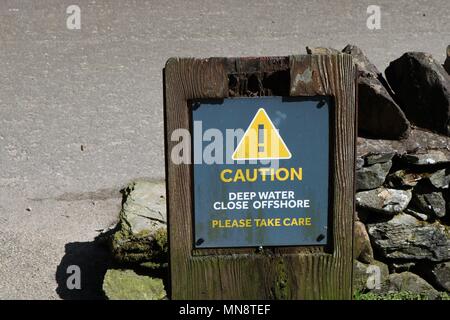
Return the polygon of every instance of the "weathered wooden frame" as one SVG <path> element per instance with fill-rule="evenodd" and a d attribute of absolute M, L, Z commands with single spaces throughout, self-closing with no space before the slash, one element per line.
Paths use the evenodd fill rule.
<path fill-rule="evenodd" d="M 304 55 L 284 57 L 254 58 L 212 58 L 208 59 L 172 58 L 167 61 L 164 71 L 166 182 L 169 229 L 170 273 L 170 295 L 172 299 L 351 299 L 352 293 L 353 241 L 355 147 L 357 126 L 356 102 L 357 98 L 356 69 L 351 56 L 344 54 Z M 291 96 L 310 96 L 323 95 L 332 97 L 335 105 L 331 108 L 330 165 L 330 206 L 331 244 L 325 248 L 313 246 L 307 247 L 265 249 L 261 253 L 252 248 L 195 250 L 192 228 L 193 221 L 192 164 L 174 165 L 170 159 L 171 149 L 179 142 L 170 140 L 172 132 L 179 128 L 190 129 L 191 117 L 189 101 L 196 99 L 223 98 L 235 95 L 229 88 L 231 70 L 247 74 L 270 72 L 282 67 L 289 72 L 290 78 L 287 93 Z"/>

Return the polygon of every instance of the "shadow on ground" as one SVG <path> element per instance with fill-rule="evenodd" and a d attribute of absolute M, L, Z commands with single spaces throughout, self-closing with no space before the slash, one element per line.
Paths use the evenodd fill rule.
<path fill-rule="evenodd" d="M 73 242 L 65 245 L 65 253 L 56 271 L 56 279 L 58 286 L 56 290 L 57 294 L 63 299 L 74 300 L 101 300 L 105 298 L 102 288 L 103 278 L 107 270 L 112 264 L 112 260 L 108 251 L 105 247 L 98 243 L 94 242 Z M 70 265 L 80 266 L 81 274 L 81 289 L 68 289 L 67 284 L 67 279 L 73 274 L 67 271 Z"/>

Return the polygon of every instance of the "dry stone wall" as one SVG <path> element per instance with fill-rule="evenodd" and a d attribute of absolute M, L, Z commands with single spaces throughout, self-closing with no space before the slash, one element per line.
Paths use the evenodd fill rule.
<path fill-rule="evenodd" d="M 427 53 L 408 52 L 392 62 L 386 70 L 385 77 L 355 45 L 348 45 L 342 51 L 353 56 L 359 71 L 358 87 L 359 91 L 359 136 L 357 142 L 356 177 L 356 205 L 354 235 L 354 290 L 359 292 L 372 291 L 382 293 L 405 291 L 421 294 L 430 299 L 440 298 L 440 292 L 450 292 L 450 75 L 450 45 L 447 49 L 447 59 L 443 66 Z M 97 239 L 108 245 L 117 263 L 115 270 L 132 269 L 133 271 L 108 271 L 104 286 L 108 298 L 150 298 L 145 292 L 155 292 L 152 299 L 161 299 L 165 294 L 159 281 L 146 281 L 144 292 L 139 293 L 133 284 L 144 274 L 150 277 L 162 278 L 166 283 L 168 256 L 164 184 L 147 181 L 136 181 L 123 190 L 124 198 L 117 226 L 100 235 Z M 308 53 L 323 54 L 340 52 L 331 48 L 307 48 Z M 378 270 L 379 280 L 374 287 L 368 283 L 373 280 L 373 270 Z"/>
<path fill-rule="evenodd" d="M 357 208 L 355 230 L 355 253 L 354 286 L 357 291 L 373 291 L 381 293 L 405 291 L 421 294 L 430 299 L 440 298 L 439 291 L 449 292 L 450 288 L 450 110 L 450 77 L 448 73 L 449 57 L 445 63 L 447 70 L 428 53 L 408 52 L 392 62 L 386 70 L 386 79 L 380 74 L 359 49 L 348 45 L 343 51 L 354 56 L 360 71 L 359 90 L 359 113 L 362 117 L 359 123 L 359 137 L 357 142 L 356 199 Z M 366 270 L 372 265 L 379 267 L 383 276 L 379 288 L 372 288 L 367 282 L 372 274 Z M 369 80 L 373 85 L 367 86 Z"/>

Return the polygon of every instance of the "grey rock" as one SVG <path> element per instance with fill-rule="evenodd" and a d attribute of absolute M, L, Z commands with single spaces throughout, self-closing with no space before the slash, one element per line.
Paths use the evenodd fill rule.
<path fill-rule="evenodd" d="M 419 170 L 410 169 L 403 169 L 394 172 L 388 175 L 386 179 L 386 184 L 390 187 L 396 188 L 415 187 L 420 181 L 425 180 L 429 180 L 430 184 L 436 188 L 441 189 L 448 189 L 450 182 L 450 170 L 446 169 L 442 169 L 434 172 L 425 172 L 420 170 L 422 172 L 416 172 Z"/>
<path fill-rule="evenodd" d="M 447 57 L 444 64 L 444 67 L 448 74 L 450 74 L 450 45 L 448 46 L 447 47 Z"/>
<path fill-rule="evenodd" d="M 445 189 L 449 188 L 450 182 L 450 169 L 442 169 L 435 172 L 429 176 L 430 183 L 435 187 Z"/>
<path fill-rule="evenodd" d="M 435 132 L 450 135 L 450 76 L 445 70 L 430 54 L 419 52 L 408 52 L 396 60 L 391 62 L 385 72 L 387 78 L 391 86 L 402 109 L 411 123 L 420 127 L 429 129 Z"/>
<path fill-rule="evenodd" d="M 426 185 L 424 184 L 419 184 L 414 190 L 412 199 L 412 203 L 419 211 L 432 217 L 441 218 L 445 216 L 446 212 L 446 202 L 443 195 L 441 191 L 435 191 Z"/>
<path fill-rule="evenodd" d="M 450 233 L 448 228 L 437 222 L 433 224 L 421 221 L 410 215 L 402 213 L 393 217 L 391 220 L 383 222 L 369 223 L 367 227 L 374 249 L 383 257 L 387 259 L 428 260 L 438 262 L 450 259 Z"/>
<path fill-rule="evenodd" d="M 356 160 L 356 170 L 358 170 L 362 168 L 364 166 L 364 162 L 365 162 L 363 158 L 359 157 L 357 157 Z"/>
<path fill-rule="evenodd" d="M 392 139 L 404 139 L 410 134 L 410 124 L 404 113 L 394 101 L 385 88 L 377 78 L 370 78 L 360 77 L 358 80 L 358 130 L 360 136 L 366 136 L 375 138 Z"/>
<path fill-rule="evenodd" d="M 401 262 L 397 261 L 390 264 L 390 266 L 391 272 L 398 273 L 406 271 L 410 271 L 412 269 L 416 266 L 416 264 L 415 262 L 407 261 Z"/>
<path fill-rule="evenodd" d="M 383 153 L 378 153 L 365 155 L 364 159 L 365 161 L 365 165 L 372 165 L 378 163 L 384 163 L 389 161 L 392 160 L 392 159 L 395 154 L 394 152 L 381 152 Z"/>
<path fill-rule="evenodd" d="M 410 201 L 412 196 L 411 191 L 407 190 L 401 190 L 382 188 L 377 188 L 379 189 L 358 192 L 356 195 L 356 203 L 358 207 L 363 209 L 376 211 L 391 215 L 396 214 L 404 210 L 408 205 Z"/>
<path fill-rule="evenodd" d="M 162 279 L 154 278 L 148 276 L 136 274 L 133 270 L 120 270 L 110 269 L 105 273 L 103 284 L 103 290 L 106 296 L 110 300 L 161 300 L 165 298 L 166 294 Z"/>
<path fill-rule="evenodd" d="M 130 229 L 131 234 L 136 234 L 149 229 L 153 229 L 154 225 L 167 225 L 166 204 L 164 194 L 164 184 L 141 180 L 130 183 L 122 192 L 126 200 L 123 205 L 122 212 L 122 217 Z"/>
<path fill-rule="evenodd" d="M 354 45 L 349 44 L 341 51 L 352 56 L 353 60 L 356 64 L 358 69 L 362 76 L 367 77 L 378 78 L 382 76 L 380 71 L 376 67 L 375 65 L 371 63 L 369 59 L 368 59 L 360 48 Z"/>
<path fill-rule="evenodd" d="M 353 45 L 348 45 L 343 50 L 343 52 L 351 55 L 357 66 L 359 76 L 358 77 L 358 125 L 359 135 L 387 139 L 404 139 L 409 135 L 410 129 L 410 124 L 401 108 L 395 102 L 386 88 L 387 84 L 379 71 L 369 60 L 364 54 L 361 49 Z"/>
<path fill-rule="evenodd" d="M 356 190 L 367 190 L 374 189 L 379 187 L 383 184 L 388 173 L 392 165 L 391 161 L 383 163 L 377 163 L 368 167 L 364 167 L 356 171 Z"/>
<path fill-rule="evenodd" d="M 354 257 L 358 260 L 365 263 L 371 263 L 374 258 L 369 236 L 366 229 L 365 225 L 360 221 L 355 221 L 354 226 Z"/>
<path fill-rule="evenodd" d="M 370 290 L 375 289 L 369 278 L 374 276 L 375 272 L 380 271 L 380 285 L 386 282 L 389 276 L 389 270 L 387 265 L 379 261 L 373 260 L 370 264 L 366 264 L 356 260 L 355 259 L 353 267 L 353 288 L 354 292 L 362 292 Z"/>
<path fill-rule="evenodd" d="M 434 265 L 430 270 L 429 268 L 430 282 L 431 282 L 438 288 L 445 291 L 450 292 L 450 261 L 442 263 L 441 263 Z"/>
<path fill-rule="evenodd" d="M 448 152 L 439 150 L 430 150 L 425 153 L 407 154 L 403 155 L 402 158 L 406 160 L 408 163 L 418 165 L 428 165 L 435 164 L 446 163 L 450 162 L 450 155 Z"/>
<path fill-rule="evenodd" d="M 411 156 L 418 155 L 421 161 L 418 162 L 426 163 L 431 161 L 423 161 L 427 154 L 432 151 L 438 153 L 433 155 L 432 161 L 433 159 L 435 164 L 437 160 L 445 162 L 450 161 L 450 137 L 449 137 L 416 128 L 411 130 L 411 132 L 408 138 L 404 140 L 394 140 L 368 139 L 360 137 L 357 138 L 357 157 L 365 157 L 372 154 L 395 153 L 398 157 L 407 154 Z"/>
<path fill-rule="evenodd" d="M 423 213 L 421 213 L 414 209 L 408 208 L 404 210 L 404 213 L 408 214 L 418 219 L 418 220 L 427 221 L 429 218 L 429 216 Z"/>
<path fill-rule="evenodd" d="M 136 263 L 151 262 L 163 264 L 167 262 L 167 224 L 165 200 L 164 196 L 165 192 L 165 187 L 164 183 L 140 180 L 129 184 L 123 191 L 123 202 L 122 209 L 119 215 L 119 222 L 113 235 L 110 240 L 113 256 L 118 262 L 125 263 Z"/>
<path fill-rule="evenodd" d="M 398 170 L 387 176 L 386 181 L 386 185 L 392 188 L 404 188 L 413 187 L 417 185 L 418 183 L 423 177 L 422 175 L 408 170 Z"/>
<path fill-rule="evenodd" d="M 390 292 L 410 292 L 410 293 L 422 295 L 426 298 L 431 300 L 436 299 L 440 296 L 439 292 L 435 289 L 427 282 L 416 274 L 406 271 L 406 272 L 390 274 L 386 283 L 386 285 L 383 291 Z"/>

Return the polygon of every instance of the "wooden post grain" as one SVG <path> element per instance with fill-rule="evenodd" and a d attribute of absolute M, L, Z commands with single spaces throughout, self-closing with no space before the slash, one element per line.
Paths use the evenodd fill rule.
<path fill-rule="evenodd" d="M 304 55 L 284 57 L 250 58 L 215 58 L 207 59 L 173 58 L 168 60 L 164 70 L 167 204 L 168 209 L 171 291 L 171 299 L 351 299 L 352 285 L 354 193 L 354 174 L 356 127 L 356 70 L 351 56 L 344 54 L 326 55 Z M 191 124 L 190 99 L 223 98 L 239 96 L 286 95 L 293 96 L 330 96 L 333 102 L 330 112 L 330 158 L 329 229 L 331 242 L 326 246 L 281 247 L 265 249 L 262 253 L 252 249 L 207 249 L 195 250 L 193 242 L 193 219 L 192 164 L 175 165 L 170 161 L 171 148 L 179 142 L 171 140 L 172 131 L 182 128 L 190 129 Z"/>

